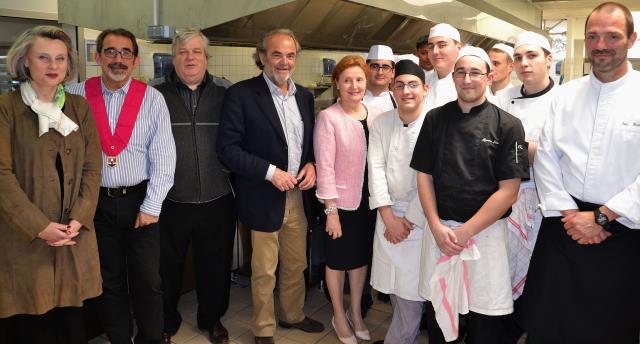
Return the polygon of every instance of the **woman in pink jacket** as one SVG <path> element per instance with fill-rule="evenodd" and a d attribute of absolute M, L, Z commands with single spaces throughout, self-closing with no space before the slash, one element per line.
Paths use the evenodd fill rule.
<path fill-rule="evenodd" d="M 361 316 L 361 297 L 367 273 L 367 267 L 370 263 L 375 222 L 375 211 L 369 209 L 368 202 L 369 197 L 366 166 L 368 126 L 373 120 L 371 112 L 361 101 L 365 94 L 367 78 L 370 72 L 363 58 L 359 56 L 351 55 L 343 58 L 336 66 L 332 75 L 332 84 L 339 93 L 339 99 L 335 104 L 320 112 L 317 118 L 314 134 L 314 149 L 317 166 L 317 190 L 316 195 L 325 206 L 326 239 L 325 246 L 326 267 L 325 276 L 332 302 L 334 314 L 332 323 L 340 342 L 348 344 L 357 344 L 356 336 L 363 340 L 370 340 L 370 336 Z M 350 309 L 345 312 L 343 305 L 343 290 L 345 271 L 348 272 L 350 291 Z"/>

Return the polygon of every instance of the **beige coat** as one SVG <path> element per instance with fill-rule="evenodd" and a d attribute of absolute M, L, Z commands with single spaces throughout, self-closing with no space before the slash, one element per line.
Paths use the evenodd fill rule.
<path fill-rule="evenodd" d="M 83 98 L 67 93 L 63 112 L 80 127 L 65 138 L 53 129 L 38 138 L 38 117 L 24 104 L 19 92 L 0 96 L 0 319 L 17 314 L 42 314 L 56 307 L 81 306 L 83 300 L 101 295 L 101 280 L 97 245 L 93 222 L 97 201 L 101 176 L 101 155 L 97 131 L 89 105 Z M 51 222 L 67 223 L 74 218 L 84 225 L 77 237 L 75 246 L 51 247 L 36 236 Z M 63 194 L 56 166 L 56 158 L 59 153 L 63 168 Z"/>

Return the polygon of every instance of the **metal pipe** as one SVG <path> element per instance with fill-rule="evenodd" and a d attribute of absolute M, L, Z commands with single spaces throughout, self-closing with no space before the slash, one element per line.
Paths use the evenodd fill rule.
<path fill-rule="evenodd" d="M 159 9 L 159 0 L 153 0 L 153 24 L 154 26 L 159 25 L 159 14 L 160 10 Z"/>

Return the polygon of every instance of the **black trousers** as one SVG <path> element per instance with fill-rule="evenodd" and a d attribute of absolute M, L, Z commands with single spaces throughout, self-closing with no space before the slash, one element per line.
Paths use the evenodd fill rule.
<path fill-rule="evenodd" d="M 197 326 L 204 330 L 210 330 L 225 313 L 229 305 L 230 279 L 234 238 L 237 218 L 233 196 L 229 194 L 213 201 L 202 204 L 179 203 L 168 200 L 164 202 L 160 220 L 161 238 L 161 272 L 164 295 L 164 331 L 173 335 L 178 331 L 182 320 L 177 308 L 182 286 L 184 262 L 189 244 L 191 241 L 196 274 L 197 310 Z"/>
<path fill-rule="evenodd" d="M 7 318 L 0 319 L 0 344 L 87 344 L 83 312 L 82 307 L 61 307 L 55 308 L 44 314 L 40 315 L 17 315 Z"/>
<path fill-rule="evenodd" d="M 102 301 L 104 306 L 103 326 L 112 344 L 131 343 L 132 328 L 131 311 L 132 304 L 138 331 L 134 343 L 152 343 L 160 341 L 162 337 L 162 293 L 159 269 L 160 253 L 160 236 L 158 223 L 137 229 L 133 228 L 138 212 L 146 194 L 146 190 L 144 186 L 135 190 L 128 190 L 126 195 L 118 198 L 110 198 L 102 187 L 94 220 L 97 236 L 103 285 Z"/>
<path fill-rule="evenodd" d="M 560 217 L 547 217 L 543 219 L 532 257 L 522 298 L 522 310 L 520 318 L 527 332 L 527 344 L 599 344 L 603 343 L 628 344 L 637 344 L 640 333 L 640 319 L 637 314 L 640 307 L 640 274 L 637 273 L 640 262 L 640 230 L 627 228 L 617 221 L 613 221 L 609 230 L 613 235 L 598 245 L 580 245 L 567 234 Z M 575 199 L 576 203 L 581 211 L 590 211 L 600 206 Z"/>
<path fill-rule="evenodd" d="M 496 316 L 490 316 L 472 312 L 465 315 L 459 315 L 465 324 L 466 337 L 463 341 L 467 344 L 515 344 L 509 339 L 508 330 L 505 326 L 507 323 L 504 319 L 510 315 Z M 437 344 L 461 343 L 464 336 L 461 328 L 460 334 L 457 340 L 450 342 L 446 342 L 442 332 L 436 321 L 435 312 L 432 303 L 427 301 L 425 304 L 425 315 L 427 323 L 428 344 Z"/>

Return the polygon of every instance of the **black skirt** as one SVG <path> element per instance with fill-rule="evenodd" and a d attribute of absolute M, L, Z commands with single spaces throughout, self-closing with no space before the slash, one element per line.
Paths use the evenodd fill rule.
<path fill-rule="evenodd" d="M 614 234 L 599 245 L 580 245 L 567 235 L 560 217 L 550 217 L 543 220 L 532 258 L 518 316 L 528 334 L 528 343 L 589 344 L 633 344 L 638 343 L 640 325 L 640 231 L 628 228 L 614 221 L 610 230 Z M 597 205 L 577 201 L 581 211 L 596 209 Z"/>
<path fill-rule="evenodd" d="M 358 209 L 351 211 L 338 209 L 338 211 L 342 232 L 342 237 L 334 240 L 325 232 L 325 255 L 326 265 L 332 269 L 337 270 L 349 270 L 361 267 L 366 265 L 370 265 L 372 257 L 373 237 L 375 229 L 376 211 L 369 209 L 368 200 L 369 192 L 363 192 L 362 199 Z M 323 228 L 326 228 L 326 216 L 323 215 Z"/>

